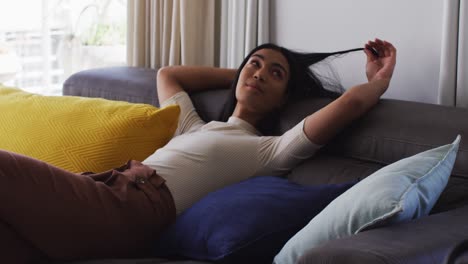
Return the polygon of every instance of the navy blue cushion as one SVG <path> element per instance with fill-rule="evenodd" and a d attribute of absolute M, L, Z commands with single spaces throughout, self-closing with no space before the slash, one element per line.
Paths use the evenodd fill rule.
<path fill-rule="evenodd" d="M 174 224 L 161 235 L 155 245 L 156 256 L 171 257 L 186 257 L 192 259 L 244 263 L 271 263 L 274 257 L 288 240 L 334 199 L 357 182 L 341 184 L 310 186 L 302 186 L 291 182 L 284 178 L 269 176 L 262 176 L 249 179 L 209 194 L 179 216 Z"/>

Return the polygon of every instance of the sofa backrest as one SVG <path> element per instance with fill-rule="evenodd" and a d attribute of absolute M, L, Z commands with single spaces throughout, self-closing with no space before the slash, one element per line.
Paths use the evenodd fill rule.
<path fill-rule="evenodd" d="M 366 177 L 383 166 L 425 150 L 452 142 L 459 133 L 462 138 L 453 173 L 447 187 L 432 212 L 437 212 L 468 204 L 468 124 L 466 120 L 468 110 L 429 104 L 383 99 L 371 111 L 344 130 L 337 136 L 315 156 L 296 167 L 288 176 L 292 180 L 303 184 L 336 183 Z M 63 88 L 64 95 L 96 97 L 140 103 L 147 103 L 159 106 L 156 90 L 156 70 L 136 67 L 115 67 L 89 70 L 76 73 L 67 79 Z M 276 130 L 280 133 L 286 131 L 307 116 L 329 103 L 332 100 L 315 98 L 306 100 L 289 106 L 281 113 L 280 121 Z M 194 104 L 201 117 L 206 121 L 216 119 L 222 110 L 229 90 L 208 91 L 191 95 Z"/>
<path fill-rule="evenodd" d="M 360 160 L 385 165 L 389 164 L 401 159 L 432 148 L 451 143 L 459 133 L 462 137 L 462 140 L 452 175 L 468 179 L 468 124 L 465 120 L 468 115 L 468 109 L 456 108 L 430 104 L 388 99 L 382 99 L 372 110 L 344 130 L 323 149 L 321 153 Z M 311 98 L 287 107 L 281 114 L 277 129 L 281 134 L 291 128 L 307 116 L 323 107 L 332 101 L 332 99 L 322 98 Z M 195 94 L 191 96 L 197 110 L 205 121 L 216 119 L 220 113 L 226 100 L 228 90 L 219 90 Z"/>
<path fill-rule="evenodd" d="M 320 151 L 317 155 L 301 164 L 292 171 L 288 177 L 294 181 L 304 184 L 338 183 L 360 178 L 364 178 L 384 166 L 404 158 L 426 150 L 450 143 L 460 134 L 462 139 L 456 161 L 449 184 L 434 208 L 434 212 L 442 211 L 468 204 L 468 124 L 465 120 L 468 115 L 468 109 L 456 108 L 430 104 L 398 100 L 382 99 L 373 109 L 345 129 Z M 308 115 L 330 103 L 333 99 L 321 98 L 310 98 L 289 106 L 281 113 L 280 121 L 276 130 L 283 133 L 295 125 Z M 228 94 L 228 90 L 219 90 L 199 93 L 191 96 L 197 110 L 205 121 L 216 119 L 222 109 Z"/>

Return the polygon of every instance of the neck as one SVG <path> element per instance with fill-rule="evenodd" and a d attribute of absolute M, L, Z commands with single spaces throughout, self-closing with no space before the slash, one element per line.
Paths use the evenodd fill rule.
<path fill-rule="evenodd" d="M 264 117 L 260 114 L 245 108 L 238 104 L 237 104 L 232 115 L 233 116 L 241 119 L 249 123 L 253 126 L 256 127 L 257 123 Z"/>

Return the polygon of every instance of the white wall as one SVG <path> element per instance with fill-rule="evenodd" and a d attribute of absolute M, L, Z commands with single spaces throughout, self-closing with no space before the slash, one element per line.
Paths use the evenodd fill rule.
<path fill-rule="evenodd" d="M 397 64 L 392 82 L 383 98 L 390 98 L 431 103 L 437 103 L 437 91 L 439 83 L 439 77 L 443 11 L 443 0 L 437 0 L 326 0 L 272 0 L 271 27 L 272 42 L 293 49 L 314 52 L 321 52 L 341 50 L 362 47 L 367 40 L 377 37 L 392 42 L 398 50 Z M 344 57 L 335 59 L 332 63 L 340 77 L 345 88 L 366 81 L 365 74 L 365 53 L 358 52 Z"/>

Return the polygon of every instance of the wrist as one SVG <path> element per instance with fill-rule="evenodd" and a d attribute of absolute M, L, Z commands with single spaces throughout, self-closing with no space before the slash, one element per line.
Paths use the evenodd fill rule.
<path fill-rule="evenodd" d="M 379 88 L 385 91 L 388 87 L 390 83 L 391 78 L 382 78 L 376 77 L 372 79 L 368 82 L 377 88 Z"/>
<path fill-rule="evenodd" d="M 390 79 L 374 79 L 370 81 L 369 82 L 373 90 L 377 91 L 379 97 L 383 95 L 387 90 L 389 85 L 390 85 Z"/>

